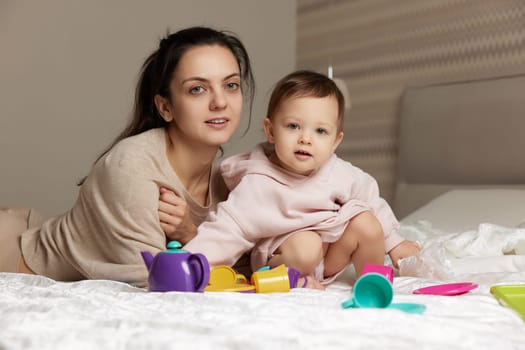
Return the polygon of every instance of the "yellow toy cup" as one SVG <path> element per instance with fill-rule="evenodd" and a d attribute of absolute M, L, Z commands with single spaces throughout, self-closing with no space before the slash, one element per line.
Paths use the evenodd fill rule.
<path fill-rule="evenodd" d="M 283 264 L 271 269 L 265 269 L 259 270 L 253 273 L 251 277 L 251 282 L 255 287 L 257 293 L 290 292 L 290 284 L 288 272 L 286 266 Z"/>

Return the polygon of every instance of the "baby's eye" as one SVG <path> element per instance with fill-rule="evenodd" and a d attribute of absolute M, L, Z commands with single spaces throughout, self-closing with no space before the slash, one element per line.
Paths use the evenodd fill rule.
<path fill-rule="evenodd" d="M 240 88 L 240 84 L 236 82 L 231 82 L 227 83 L 227 86 L 226 86 L 228 90 L 233 90 L 231 91 L 238 90 Z"/>
<path fill-rule="evenodd" d="M 203 92 L 204 92 L 204 87 L 200 86 L 195 86 L 190 89 L 190 93 L 193 94 L 199 94 Z"/>
<path fill-rule="evenodd" d="M 299 125 L 295 123 L 289 123 L 287 126 L 287 128 L 293 129 L 294 130 L 299 128 Z"/>
<path fill-rule="evenodd" d="M 321 128 L 317 128 L 319 129 L 316 129 L 316 132 L 321 135 L 327 134 L 328 133 L 326 129 Z"/>

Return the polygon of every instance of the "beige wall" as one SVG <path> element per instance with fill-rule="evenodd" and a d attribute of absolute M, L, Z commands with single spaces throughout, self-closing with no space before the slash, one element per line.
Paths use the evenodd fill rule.
<path fill-rule="evenodd" d="M 0 206 L 31 206 L 50 214 L 62 212 L 72 205 L 77 195 L 76 182 L 86 174 L 95 158 L 124 126 L 131 109 L 134 86 L 142 60 L 155 48 L 159 38 L 169 29 L 173 31 L 189 25 L 209 25 L 233 31 L 243 40 L 251 56 L 257 85 L 257 92 L 251 130 L 241 139 L 238 135 L 226 149 L 226 154 L 242 151 L 262 139 L 261 124 L 269 91 L 276 80 L 295 67 L 295 1 L 199 0 L 184 1 L 162 0 L 145 1 L 107 0 L 84 1 L 78 0 L 0 0 L 0 161 Z"/>
<path fill-rule="evenodd" d="M 307 68 L 324 71 L 329 64 L 333 65 L 334 77 L 343 79 L 347 83 L 352 101 L 352 108 L 345 117 L 345 139 L 337 151 L 341 156 L 369 172 L 378 180 L 383 196 L 391 202 L 394 198 L 397 173 L 398 134 L 401 96 L 407 87 L 505 76 L 525 73 L 525 1 L 520 0 L 299 0 L 297 20 L 297 68 Z"/>

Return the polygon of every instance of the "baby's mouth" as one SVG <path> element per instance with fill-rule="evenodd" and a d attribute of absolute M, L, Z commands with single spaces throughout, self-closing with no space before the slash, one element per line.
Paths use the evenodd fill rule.
<path fill-rule="evenodd" d="M 303 150 L 297 150 L 296 152 L 295 150 L 295 154 L 299 156 L 306 156 L 310 157 L 313 155 L 308 152 Z"/>

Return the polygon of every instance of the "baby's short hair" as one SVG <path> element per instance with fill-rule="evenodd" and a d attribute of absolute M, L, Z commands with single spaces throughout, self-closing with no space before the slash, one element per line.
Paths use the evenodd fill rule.
<path fill-rule="evenodd" d="M 280 106 L 285 100 L 298 97 L 317 97 L 321 98 L 329 96 L 334 96 L 338 104 L 338 129 L 342 132 L 345 107 L 345 103 L 343 95 L 333 80 L 325 75 L 313 71 L 305 70 L 298 70 L 287 75 L 278 81 L 274 88 L 269 101 L 267 113 L 267 118 L 272 119 Z"/>

